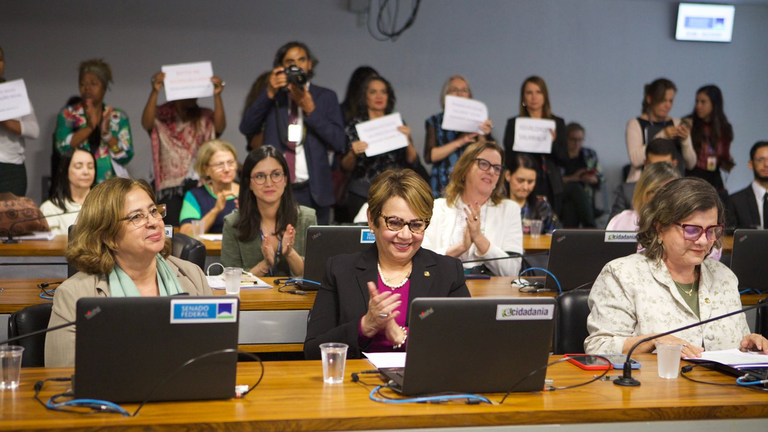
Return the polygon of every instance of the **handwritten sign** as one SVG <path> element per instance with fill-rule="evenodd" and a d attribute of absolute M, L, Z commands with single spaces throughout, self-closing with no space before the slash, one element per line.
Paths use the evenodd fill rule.
<path fill-rule="evenodd" d="M 0 121 L 19 118 L 23 116 L 31 113 L 31 107 L 23 78 L 17 80 L 9 81 L 0 85 Z"/>
<path fill-rule="evenodd" d="M 403 125 L 402 117 L 398 112 L 372 120 L 359 123 L 355 126 L 360 140 L 367 143 L 366 156 L 370 157 L 385 153 L 408 146 L 408 137 L 396 128 Z"/>
<path fill-rule="evenodd" d="M 535 153 L 551 154 L 552 144 L 552 131 L 556 129 L 555 120 L 543 119 L 535 119 L 524 117 L 517 117 L 515 124 L 515 138 L 513 147 L 513 151 Z"/>
<path fill-rule="evenodd" d="M 191 63 L 162 66 L 162 71 L 165 75 L 164 85 L 167 101 L 205 97 L 213 96 L 214 85 L 210 80 L 213 75 L 212 66 L 211 62 L 200 62 L 196 63 Z"/>
<path fill-rule="evenodd" d="M 488 118 L 488 111 L 485 104 L 476 100 L 449 95 L 445 95 L 445 110 L 442 125 L 442 129 L 446 130 L 471 133 L 484 133 L 479 129 L 479 125 L 485 122 Z"/>

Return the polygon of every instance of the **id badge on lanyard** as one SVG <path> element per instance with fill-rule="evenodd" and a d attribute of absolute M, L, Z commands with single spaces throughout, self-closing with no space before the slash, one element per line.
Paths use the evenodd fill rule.
<path fill-rule="evenodd" d="M 303 129 L 302 125 L 298 124 L 288 124 L 288 141 L 290 142 L 301 143 L 303 139 Z"/>
<path fill-rule="evenodd" d="M 706 167 L 708 171 L 713 172 L 717 170 L 717 157 L 715 153 L 715 150 L 712 145 L 708 136 L 707 138 L 707 143 L 709 150 L 709 154 L 707 157 Z"/>

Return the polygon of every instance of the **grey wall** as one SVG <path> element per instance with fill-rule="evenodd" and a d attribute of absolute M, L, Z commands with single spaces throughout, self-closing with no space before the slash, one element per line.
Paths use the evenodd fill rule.
<path fill-rule="evenodd" d="M 223 137 L 242 149 L 245 141 L 237 129 L 244 98 L 255 76 L 269 68 L 275 51 L 283 42 L 296 39 L 306 41 L 321 61 L 314 82 L 336 90 L 342 99 L 348 77 L 357 65 L 370 64 L 393 83 L 398 96 L 397 109 L 414 129 L 414 141 L 420 150 L 423 145 L 423 120 L 439 110 L 438 93 L 448 75 L 463 74 L 469 79 L 475 97 L 488 104 L 498 140 L 503 136 L 506 119 L 515 114 L 520 82 L 535 73 L 547 80 L 554 113 L 587 128 L 587 145 L 597 149 L 612 187 L 618 182 L 620 167 L 628 162 L 623 138 L 626 120 L 639 114 L 643 85 L 662 75 L 675 81 L 679 90 L 672 116 L 683 116 L 692 110 L 695 90 L 702 85 L 716 82 L 724 91 L 727 113 L 735 128 L 736 138 L 732 151 L 738 165 L 726 182 L 731 192 L 744 186 L 752 179 L 746 165 L 748 148 L 759 139 L 768 139 L 765 126 L 768 109 L 767 5 L 738 4 L 732 44 L 677 42 L 673 37 L 677 3 L 664 0 L 424 0 L 416 24 L 395 43 L 374 41 L 356 15 L 347 11 L 345 0 L 283 1 L 238 1 L 168 0 L 164 1 L 6 0 L 0 2 L 0 44 L 6 51 L 6 79 L 24 77 L 41 125 L 41 139 L 28 142 L 27 154 L 30 185 L 28 195 L 40 201 L 41 176 L 47 175 L 55 116 L 69 96 L 77 93 L 77 64 L 84 59 L 103 56 L 113 67 L 115 83 L 106 99 L 109 104 L 126 110 L 132 120 L 136 157 L 128 168 L 135 177 L 146 177 L 151 165 L 148 135 L 141 129 L 140 116 L 150 89 L 149 79 L 163 64 L 207 60 L 213 61 L 214 72 L 228 82 L 223 95 L 229 124 Z M 202 106 L 212 106 L 211 98 L 201 100 Z"/>

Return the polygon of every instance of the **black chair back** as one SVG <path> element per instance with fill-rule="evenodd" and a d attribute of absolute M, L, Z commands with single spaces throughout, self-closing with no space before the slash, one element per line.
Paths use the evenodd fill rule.
<path fill-rule="evenodd" d="M 756 314 L 757 318 L 756 323 L 756 332 L 768 338 L 768 298 L 764 298 L 758 303 L 765 306 L 756 309 Z"/>
<path fill-rule="evenodd" d="M 556 297 L 556 317 L 553 346 L 553 351 L 555 355 L 584 353 L 584 341 L 589 334 L 587 328 L 586 322 L 590 311 L 588 304 L 588 298 L 591 290 L 587 289 L 575 289 L 577 290 L 567 291 L 561 294 Z"/>
<path fill-rule="evenodd" d="M 172 240 L 172 250 L 171 254 L 175 257 L 191 262 L 199 266 L 205 272 L 206 249 L 203 243 L 196 239 L 180 233 L 175 233 Z"/>
<path fill-rule="evenodd" d="M 8 322 L 8 337 L 11 338 L 47 328 L 49 323 L 52 310 L 52 303 L 46 303 L 27 307 L 12 313 Z M 22 359 L 22 367 L 45 367 L 45 342 L 46 334 L 41 334 L 16 341 L 16 345 L 24 347 Z"/>

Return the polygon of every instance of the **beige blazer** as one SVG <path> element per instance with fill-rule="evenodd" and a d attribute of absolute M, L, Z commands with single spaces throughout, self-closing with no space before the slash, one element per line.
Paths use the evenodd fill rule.
<path fill-rule="evenodd" d="M 54 298 L 52 314 L 49 323 L 49 328 L 76 320 L 76 301 L 83 297 L 110 297 L 109 281 L 106 275 L 87 274 L 79 272 L 63 283 L 56 291 Z M 65 328 L 51 332 L 46 335 L 45 356 L 45 367 L 56 367 L 75 366 L 75 326 Z M 171 270 L 175 272 L 183 291 L 194 296 L 213 294 L 208 284 L 203 271 L 195 264 L 170 256 L 166 260 Z"/>

